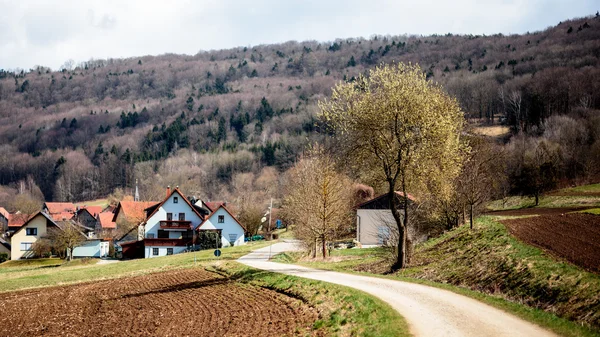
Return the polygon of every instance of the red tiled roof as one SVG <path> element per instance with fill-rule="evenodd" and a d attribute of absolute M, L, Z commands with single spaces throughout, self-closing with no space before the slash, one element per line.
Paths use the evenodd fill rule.
<path fill-rule="evenodd" d="M 97 214 L 97 218 L 100 224 L 103 229 L 112 229 L 116 228 L 116 223 L 112 221 L 114 214 L 111 212 L 105 212 Z"/>
<path fill-rule="evenodd" d="M 18 213 L 16 214 L 9 214 L 8 221 L 8 227 L 20 227 L 29 220 L 29 215 L 27 214 Z"/>
<path fill-rule="evenodd" d="M 210 210 L 212 212 L 216 211 L 220 206 L 222 206 L 226 205 L 226 202 L 220 201 L 216 201 L 212 202 L 208 201 L 210 202 L 205 202 L 205 203 Z"/>
<path fill-rule="evenodd" d="M 10 214 L 4 207 L 0 207 L 0 214 L 1 214 L 7 219 L 9 219 L 10 215 Z"/>
<path fill-rule="evenodd" d="M 92 216 L 96 216 L 96 215 L 101 213 L 102 211 L 102 207 L 100 206 L 83 206 L 82 209 L 86 209 Z"/>
<path fill-rule="evenodd" d="M 149 207 L 157 204 L 157 202 L 128 201 L 121 201 L 117 207 L 114 216 L 116 221 L 117 212 L 123 212 L 124 216 L 128 219 L 138 222 L 142 222 L 146 218 L 145 209 Z"/>
<path fill-rule="evenodd" d="M 53 214 L 64 213 L 71 212 L 69 213 L 74 213 L 76 210 L 76 206 L 72 203 L 49 202 L 46 202 L 45 205 L 51 215 Z"/>
<path fill-rule="evenodd" d="M 58 221 L 69 220 L 73 218 L 74 217 L 74 213 L 68 212 L 62 212 L 60 213 L 54 213 L 50 214 L 50 216 L 54 221 Z"/>
<path fill-rule="evenodd" d="M 407 193 L 407 197 L 409 200 L 416 201 L 416 198 L 409 193 Z M 395 192 L 398 196 L 403 197 L 404 197 L 404 193 L 400 191 L 397 191 Z"/>

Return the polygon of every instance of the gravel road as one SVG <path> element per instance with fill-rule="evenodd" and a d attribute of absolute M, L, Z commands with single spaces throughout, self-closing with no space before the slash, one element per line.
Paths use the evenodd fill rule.
<path fill-rule="evenodd" d="M 414 336 L 431 336 L 435 337 L 448 336 L 496 336 L 525 337 L 538 336 L 543 337 L 556 335 L 540 327 L 500 310 L 470 298 L 449 291 L 413 283 L 315 269 L 294 265 L 269 262 L 270 257 L 280 252 L 296 250 L 296 245 L 292 242 L 283 242 L 257 250 L 239 259 L 238 261 L 254 268 L 312 279 L 343 285 L 358 289 L 375 296 L 388 303 L 406 319 Z"/>

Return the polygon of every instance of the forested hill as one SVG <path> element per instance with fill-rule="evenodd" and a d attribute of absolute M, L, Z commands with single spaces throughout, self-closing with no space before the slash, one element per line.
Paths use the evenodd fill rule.
<path fill-rule="evenodd" d="M 549 115 L 569 113 L 578 108 L 600 109 L 600 19 L 597 15 L 564 22 L 540 32 L 507 36 L 444 35 L 422 36 L 378 36 L 321 43 L 313 41 L 254 46 L 198 53 L 192 56 L 171 54 L 123 59 L 93 60 L 76 65 L 68 61 L 60 72 L 42 67 L 20 72 L 0 71 L 0 185 L 13 185 L 22 180 L 38 186 L 47 200 L 82 200 L 105 196 L 118 187 L 131 188 L 138 177 L 146 199 L 152 199 L 164 182 L 179 183 L 192 193 L 215 198 L 228 189 L 235 173 L 258 173 L 267 165 L 283 170 L 291 164 L 308 140 L 319 137 L 315 130 L 317 102 L 327 97 L 337 81 L 350 81 L 380 63 L 397 61 L 419 63 L 431 80 L 441 83 L 457 99 L 469 116 L 492 121 L 503 115 L 515 131 L 538 132 Z"/>

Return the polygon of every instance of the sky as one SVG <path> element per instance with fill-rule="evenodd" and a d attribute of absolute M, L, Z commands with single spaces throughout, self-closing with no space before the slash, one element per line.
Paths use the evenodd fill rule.
<path fill-rule="evenodd" d="M 29 69 L 39 65 L 58 69 L 68 60 L 79 62 L 95 59 L 130 57 L 171 53 L 193 55 L 201 51 L 284 42 L 292 40 L 301 41 L 311 40 L 332 41 L 338 38 L 361 37 L 367 38 L 375 34 L 387 35 L 416 34 L 508 34 L 538 31 L 568 19 L 596 14 L 600 7 L 599 0 L 396 0 L 238 0 L 173 0 L 165 1 L 141 0 L 105 0 L 99 1 L 77 0 L 0 0 L 0 69 Z"/>

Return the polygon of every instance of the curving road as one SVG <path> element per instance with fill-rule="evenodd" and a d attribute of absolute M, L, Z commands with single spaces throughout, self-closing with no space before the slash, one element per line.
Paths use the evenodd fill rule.
<path fill-rule="evenodd" d="M 239 262 L 254 268 L 312 279 L 343 285 L 358 289 L 375 296 L 388 303 L 406 319 L 414 336 L 472 336 L 476 337 L 489 336 L 525 337 L 538 336 L 543 337 L 556 335 L 538 326 L 523 320 L 515 316 L 470 298 L 448 291 L 423 285 L 386 279 L 313 269 L 301 266 L 269 262 L 270 257 L 280 252 L 298 249 L 293 242 L 284 242 L 260 249 L 240 258 Z"/>

